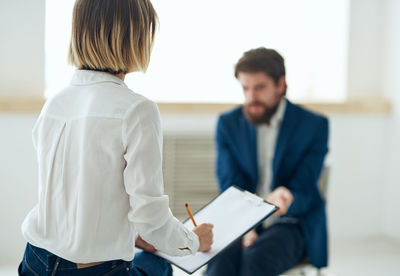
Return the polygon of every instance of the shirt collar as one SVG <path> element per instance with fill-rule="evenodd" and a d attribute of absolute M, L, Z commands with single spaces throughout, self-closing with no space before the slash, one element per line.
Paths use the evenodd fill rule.
<path fill-rule="evenodd" d="M 270 126 L 273 127 L 278 127 L 282 121 L 283 119 L 286 108 L 286 98 L 284 97 L 283 96 L 279 104 L 278 108 L 276 112 L 272 117 L 270 121 Z"/>
<path fill-rule="evenodd" d="M 110 82 L 118 84 L 127 87 L 123 80 L 109 73 L 105 72 L 96 71 L 90 70 L 76 70 L 72 78 L 71 85 L 85 85 L 98 83 L 105 82 Z"/>

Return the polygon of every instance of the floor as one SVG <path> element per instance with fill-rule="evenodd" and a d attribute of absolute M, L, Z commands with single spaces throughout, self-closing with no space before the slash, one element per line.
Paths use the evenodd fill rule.
<path fill-rule="evenodd" d="M 337 276 L 351 276 L 355 275 L 370 276 L 375 276 L 379 275 L 384 276 L 400 276 L 400 240 L 396 240 L 379 237 L 364 239 L 356 240 L 343 240 L 337 241 L 331 244 L 332 249 L 331 254 L 330 271 L 335 272 Z"/>
<path fill-rule="evenodd" d="M 400 241 L 381 237 L 356 240 L 346 240 L 344 239 L 331 242 L 330 265 L 328 268 L 321 271 L 321 276 L 378 276 L 396 276 L 400 275 Z M 17 276 L 16 265 L 5 266 L 0 267 L 0 276 Z M 183 276 L 187 274 L 174 266 L 174 276 Z M 313 269 L 309 268 L 306 275 L 312 276 L 317 275 Z M 202 276 L 203 268 L 191 275 Z M 296 274 L 289 274 L 294 276 Z"/>

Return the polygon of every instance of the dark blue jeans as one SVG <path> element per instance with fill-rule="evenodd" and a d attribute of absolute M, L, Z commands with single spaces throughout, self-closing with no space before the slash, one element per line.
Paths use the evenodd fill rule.
<path fill-rule="evenodd" d="M 252 246 L 245 249 L 242 248 L 241 239 L 235 242 L 228 247 L 209 263 L 207 271 L 207 275 L 212 276 L 233 276 L 237 275 L 246 276 L 276 276 L 296 265 L 305 257 L 305 245 L 303 236 L 300 227 L 297 223 L 278 223 L 266 229 L 261 230 L 257 239 Z"/>
<path fill-rule="evenodd" d="M 46 275 L 56 275 L 60 276 L 69 275 L 80 275 L 84 276 L 89 275 L 117 276 L 123 275 L 138 276 L 142 276 L 146 275 L 151 276 L 172 276 L 172 266 L 164 260 L 150 253 L 142 252 L 136 253 L 133 261 L 129 261 L 117 260 L 105 262 L 101 264 L 86 268 L 78 269 L 76 264 L 61 258 L 43 249 L 34 246 L 28 243 L 25 252 L 23 259 L 18 269 L 19 275 L 27 275 L 31 276 Z"/>

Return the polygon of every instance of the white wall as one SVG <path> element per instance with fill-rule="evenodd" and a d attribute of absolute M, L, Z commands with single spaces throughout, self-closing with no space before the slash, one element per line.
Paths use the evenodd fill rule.
<path fill-rule="evenodd" d="M 400 49 L 400 0 L 352 0 L 352 13 L 349 56 L 349 78 L 348 88 L 352 95 L 365 97 L 382 95 L 392 98 L 395 111 L 390 115 L 330 114 L 331 128 L 329 164 L 331 165 L 328 200 L 329 224 L 331 238 L 369 236 L 386 234 L 400 239 L 400 205 L 397 200 L 400 195 L 399 175 L 400 107 L 400 80 L 396 79 L 400 71 L 400 63 L 398 49 Z M 19 230 L 21 221 L 35 202 L 37 197 L 36 166 L 30 132 L 37 115 L 20 115 L 0 113 L 0 184 L 0 217 L 1 221 L 0 234 L 0 265 L 18 262 L 22 256 L 24 243 Z M 0 85 L 0 94 L 43 91 L 43 81 L 44 77 L 43 60 L 44 0 L 2 0 L 0 4 L 0 24 L 2 39 L 0 55 L 2 62 Z M 214 132 L 215 116 L 170 116 L 163 116 L 164 131 L 188 130 Z M 19 19 L 13 21 L 13 16 Z"/>
<path fill-rule="evenodd" d="M 382 53 L 381 32 L 383 28 L 383 15 L 382 13 L 383 7 L 382 3 L 386 1 L 372 0 L 350 0 L 350 7 L 349 45 L 348 56 L 348 90 L 352 97 L 377 97 L 381 91 L 381 67 Z"/>
<path fill-rule="evenodd" d="M 44 88 L 44 33 L 45 11 L 45 0 L 0 0 L 0 33 L 1 37 L 0 54 L 0 59 L 1 63 L 0 70 L 0 95 L 23 96 L 36 96 L 41 95 Z"/>
<path fill-rule="evenodd" d="M 382 50 L 382 86 L 384 95 L 392 100 L 393 104 L 393 114 L 388 122 L 387 143 L 386 142 L 387 164 L 385 172 L 385 186 L 382 199 L 383 209 L 382 215 L 384 220 L 383 229 L 386 234 L 400 239 L 400 206 L 399 202 L 400 194 L 400 82 L 399 78 L 400 74 L 400 1 L 396 0 L 386 0 L 383 12 L 384 23 L 381 52 Z"/>
<path fill-rule="evenodd" d="M 386 121 L 388 116 L 382 115 L 333 115 L 329 116 L 331 125 L 330 146 L 330 154 L 328 158 L 328 163 L 331 169 L 331 174 L 329 179 L 328 216 L 330 235 L 332 239 L 344 237 L 362 237 L 381 234 L 382 222 L 381 215 L 383 211 L 381 204 L 382 188 L 383 184 L 382 177 L 382 172 L 385 167 L 385 153 L 382 149 L 385 143 Z"/>
<path fill-rule="evenodd" d="M 0 114 L 0 192 L 0 217 L 1 221 L 0 234 L 0 266 L 5 264 L 17 262 L 22 256 L 25 243 L 21 235 L 20 226 L 24 217 L 34 205 L 37 199 L 37 175 L 36 158 L 31 141 L 31 129 L 36 119 L 36 115 L 16 115 Z"/>
<path fill-rule="evenodd" d="M 0 113 L 0 218 L 1 222 L 0 233 L 0 265 L 17 262 L 22 257 L 24 244 L 21 234 L 20 225 L 24 217 L 36 202 L 37 192 L 36 162 L 31 140 L 31 129 L 38 115 L 20 115 Z M 44 87 L 44 33 L 45 11 L 45 0 L 0 0 L 0 33 L 1 37 L 0 52 L 0 96 L 29 97 L 43 95 Z"/>
<path fill-rule="evenodd" d="M 400 204 L 397 200 L 400 196 L 400 144 L 400 81 L 398 77 L 400 73 L 400 25 L 400 0 L 351 0 L 351 16 L 350 21 L 348 89 L 350 97 L 361 97 L 365 98 L 384 97 L 391 100 L 393 107 L 393 112 L 382 120 L 382 125 L 377 128 L 368 121 L 365 126 L 370 128 L 370 133 L 366 133 L 360 142 L 366 145 L 364 152 L 369 152 L 372 146 L 364 143 L 364 141 L 373 138 L 374 144 L 381 142 L 380 150 L 383 154 L 379 156 L 375 155 L 365 156 L 373 165 L 378 158 L 380 164 L 375 167 L 371 166 L 369 169 L 377 173 L 378 178 L 367 179 L 365 189 L 359 190 L 363 199 L 366 191 L 376 191 L 375 197 L 370 198 L 379 204 L 377 217 L 372 216 L 372 220 L 377 221 L 381 231 L 389 236 L 400 239 Z M 355 216 L 354 221 L 349 228 L 350 233 L 355 228 L 359 227 L 359 221 Z M 361 125 L 354 125 L 356 129 Z M 374 184 L 371 179 L 376 180 Z M 365 175 L 365 170 L 361 175 Z"/>

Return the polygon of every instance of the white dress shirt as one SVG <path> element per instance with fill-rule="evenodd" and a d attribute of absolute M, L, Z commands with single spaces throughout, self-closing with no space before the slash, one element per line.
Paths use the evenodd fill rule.
<path fill-rule="evenodd" d="M 134 255 L 134 245 L 137 234 L 161 251 L 171 255 L 184 255 L 193 254 L 198 250 L 199 242 L 197 235 L 183 226 L 172 214 L 169 208 L 169 199 L 163 192 L 162 155 L 162 132 L 160 124 L 160 116 L 156 105 L 146 98 L 131 91 L 122 80 L 108 73 L 82 70 L 77 70 L 74 75 L 71 84 L 51 99 L 47 101 L 33 130 L 33 141 L 37 154 L 39 174 L 39 198 L 38 203 L 27 216 L 22 225 L 23 236 L 29 243 L 47 250 L 63 258 L 76 263 L 86 263 L 119 259 L 130 261 Z M 178 248 L 189 248 L 182 251 Z"/>
<path fill-rule="evenodd" d="M 286 99 L 282 97 L 282 99 L 275 114 L 272 117 L 269 125 L 263 124 L 257 126 L 257 138 L 258 160 L 259 181 L 258 186 L 258 193 L 261 197 L 266 198 L 271 191 L 271 187 L 273 178 L 273 174 L 272 167 L 275 151 L 277 138 L 279 133 L 280 128 L 284 115 L 286 107 Z M 279 218 L 274 217 L 264 221 L 263 226 L 267 227 L 275 223 Z"/>
<path fill-rule="evenodd" d="M 277 138 L 284 115 L 286 107 L 286 99 L 282 97 L 282 99 L 275 114 L 272 117 L 269 125 L 263 124 L 257 126 L 257 139 L 258 157 L 259 175 L 258 194 L 265 198 L 271 191 L 272 177 L 272 165 L 275 152 L 276 142 Z"/>

